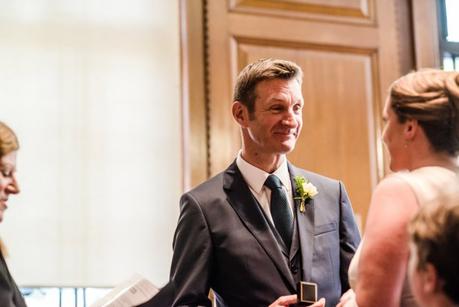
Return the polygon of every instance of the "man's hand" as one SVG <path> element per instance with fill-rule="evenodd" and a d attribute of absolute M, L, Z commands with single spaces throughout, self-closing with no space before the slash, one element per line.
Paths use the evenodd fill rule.
<path fill-rule="evenodd" d="M 296 304 L 297 302 L 297 295 L 286 295 L 288 296 L 283 296 L 279 297 L 276 301 L 272 303 L 269 307 L 275 307 L 288 306 L 291 304 Z"/>
<path fill-rule="evenodd" d="M 272 303 L 269 307 L 279 307 L 292 305 L 297 303 L 297 295 L 286 295 L 288 296 L 283 296 L 279 297 L 276 301 Z M 309 307 L 325 307 L 325 298 L 321 298 L 320 300 L 313 304 L 308 306 Z"/>
<path fill-rule="evenodd" d="M 326 298 L 322 298 L 320 299 L 316 302 L 314 304 L 307 306 L 310 307 L 325 307 L 326 300 L 324 299 Z"/>

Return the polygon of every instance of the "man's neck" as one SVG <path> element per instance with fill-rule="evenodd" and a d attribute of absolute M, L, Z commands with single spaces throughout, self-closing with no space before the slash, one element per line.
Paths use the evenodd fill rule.
<path fill-rule="evenodd" d="M 270 154 L 271 155 L 261 154 L 256 152 L 252 153 L 246 150 L 242 149 L 241 155 L 244 160 L 254 166 L 258 168 L 263 170 L 268 173 L 271 173 L 278 169 L 284 160 L 285 155 L 281 154 L 274 155 Z"/>

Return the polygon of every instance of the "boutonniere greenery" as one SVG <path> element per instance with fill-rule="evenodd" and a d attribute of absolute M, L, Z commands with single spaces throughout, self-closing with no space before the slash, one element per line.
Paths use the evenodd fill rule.
<path fill-rule="evenodd" d="M 294 179 L 295 184 L 296 188 L 296 194 L 299 195 L 293 198 L 296 200 L 300 200 L 300 205 L 299 209 L 301 213 L 305 213 L 305 204 L 307 204 L 312 198 L 318 194 L 318 191 L 316 187 L 310 182 L 305 178 L 302 176 L 295 176 Z"/>

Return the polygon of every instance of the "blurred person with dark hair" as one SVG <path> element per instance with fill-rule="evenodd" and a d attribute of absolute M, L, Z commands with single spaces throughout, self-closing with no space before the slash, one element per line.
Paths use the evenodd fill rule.
<path fill-rule="evenodd" d="M 459 184 L 459 180 L 452 183 L 448 192 L 443 194 L 436 204 L 424 206 L 409 224 L 410 244 L 410 259 L 408 269 L 408 275 L 412 292 L 419 306 L 424 307 L 448 307 L 459 306 Z"/>

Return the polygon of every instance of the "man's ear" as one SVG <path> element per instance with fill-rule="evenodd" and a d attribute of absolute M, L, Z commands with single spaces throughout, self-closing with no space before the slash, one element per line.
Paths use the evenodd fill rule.
<path fill-rule="evenodd" d="M 247 107 L 240 102 L 238 101 L 234 101 L 232 107 L 232 113 L 234 118 L 242 128 L 248 127 L 249 115 Z"/>
<path fill-rule="evenodd" d="M 404 126 L 404 131 L 403 131 L 405 138 L 407 141 L 411 141 L 413 139 L 417 132 L 419 128 L 419 124 L 417 120 L 415 119 L 407 119 Z"/>

